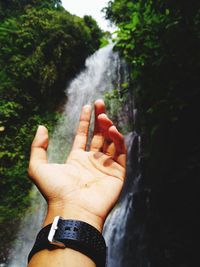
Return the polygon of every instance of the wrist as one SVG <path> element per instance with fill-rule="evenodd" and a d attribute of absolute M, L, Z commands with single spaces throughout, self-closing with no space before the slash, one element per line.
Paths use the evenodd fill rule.
<path fill-rule="evenodd" d="M 93 214 L 86 210 L 76 206 L 77 205 L 70 204 L 64 205 L 66 204 L 56 203 L 49 203 L 48 206 L 48 210 L 43 225 L 45 226 L 52 223 L 54 219 L 56 216 L 60 216 L 67 220 L 79 220 L 87 223 L 91 225 L 97 229 L 98 231 L 102 233 L 103 227 L 104 222 L 103 219 Z"/>
<path fill-rule="evenodd" d="M 83 222 L 79 220 L 66 220 L 58 216 L 54 218 L 53 224 L 49 224 L 41 229 L 37 236 L 33 247 L 29 254 L 28 259 L 29 263 L 35 254 L 39 252 L 38 257 L 36 255 L 33 260 L 33 266 L 34 264 L 34 259 L 38 259 L 39 257 L 44 256 L 47 260 L 51 257 L 57 256 L 57 260 L 59 255 L 62 257 L 59 260 L 59 265 L 60 267 L 62 262 L 69 263 L 70 255 L 75 253 L 78 258 L 80 258 L 80 262 L 85 266 L 92 266 L 96 263 L 96 266 L 101 267 L 105 266 L 106 260 L 106 244 L 104 239 L 101 233 L 94 227 L 87 223 Z M 80 264 L 75 261 L 76 264 L 72 266 L 80 266 Z M 70 248 L 71 251 L 70 254 L 68 253 Z M 86 261 L 85 265 L 82 261 Z M 63 259 L 67 259 L 64 262 Z"/>

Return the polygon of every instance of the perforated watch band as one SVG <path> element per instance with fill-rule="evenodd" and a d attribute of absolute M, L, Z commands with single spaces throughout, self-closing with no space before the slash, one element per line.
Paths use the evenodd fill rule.
<path fill-rule="evenodd" d="M 41 230 L 38 234 L 34 245 L 28 257 L 28 263 L 33 255 L 39 251 L 45 249 L 50 249 L 48 250 L 54 249 L 59 247 L 64 248 L 68 247 L 78 251 L 86 255 L 92 259 L 96 263 L 97 267 L 105 267 L 106 263 L 106 246 L 104 238 L 98 230 L 92 226 L 84 222 L 75 220 L 65 220 L 60 217 L 55 217 L 53 224 L 48 225 Z"/>

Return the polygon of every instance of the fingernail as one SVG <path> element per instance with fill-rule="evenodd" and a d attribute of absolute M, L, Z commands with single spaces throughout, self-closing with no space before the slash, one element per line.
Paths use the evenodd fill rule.
<path fill-rule="evenodd" d="M 43 125 L 38 125 L 37 131 L 38 131 L 43 128 Z"/>
<path fill-rule="evenodd" d="M 38 125 L 36 132 L 38 132 L 40 129 L 41 125 Z"/>
<path fill-rule="evenodd" d="M 95 102 L 95 103 L 100 102 L 104 104 L 104 100 L 102 99 L 97 99 Z"/>
<path fill-rule="evenodd" d="M 36 133 L 40 133 L 44 131 L 45 130 L 45 126 L 41 125 L 39 125 L 37 129 Z"/>
<path fill-rule="evenodd" d="M 98 118 L 108 118 L 106 114 L 104 113 L 102 113 L 98 115 Z"/>
<path fill-rule="evenodd" d="M 87 104 L 85 105 L 84 106 L 85 109 L 90 109 L 91 107 L 91 105 L 89 104 Z"/>
<path fill-rule="evenodd" d="M 113 125 L 109 128 L 111 128 L 118 131 L 116 127 L 116 126 Z"/>

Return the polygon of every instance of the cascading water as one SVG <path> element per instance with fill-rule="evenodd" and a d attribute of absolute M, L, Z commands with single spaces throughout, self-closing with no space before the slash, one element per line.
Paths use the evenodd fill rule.
<path fill-rule="evenodd" d="M 120 89 L 121 87 L 119 83 L 123 82 L 119 75 L 120 75 L 119 68 L 120 61 L 117 53 L 113 53 L 112 48 L 112 44 L 106 47 L 101 49 L 86 60 L 86 68 L 74 79 L 66 90 L 67 98 L 67 103 L 65 107 L 63 115 L 58 124 L 51 138 L 48 151 L 48 158 L 50 162 L 62 162 L 66 157 L 70 150 L 74 135 L 75 130 L 79 119 L 81 108 L 84 104 L 93 103 L 95 99 L 102 98 L 105 92 L 115 89 Z M 31 194 L 32 196 L 32 205 L 22 224 L 17 238 L 10 254 L 10 260 L 7 267 L 25 267 L 27 263 L 27 256 L 33 244 L 35 237 L 41 226 L 45 210 L 44 206 L 45 206 L 44 202 L 39 195 L 34 187 Z M 107 223 L 105 234 L 107 239 L 113 240 L 113 229 L 117 229 L 116 222 L 113 222 L 113 215 L 109 219 L 112 226 Z M 115 267 L 118 265 L 109 265 Z M 125 202 L 128 202 L 125 197 Z M 109 240 L 106 241 L 110 244 Z"/>
<path fill-rule="evenodd" d="M 133 229 L 127 229 L 127 225 L 134 212 L 134 196 L 136 192 L 137 194 L 139 183 L 141 178 L 140 167 L 140 154 L 141 142 L 140 137 L 135 131 L 130 133 L 126 137 L 126 142 L 128 150 L 127 165 L 127 170 L 126 181 L 119 201 L 107 219 L 104 228 L 104 237 L 105 237 L 108 249 L 108 258 L 107 267 L 128 267 L 139 266 L 133 264 L 135 259 L 132 253 L 131 243 L 134 242 L 134 236 Z"/>
<path fill-rule="evenodd" d="M 86 61 L 86 69 L 81 73 L 71 82 L 70 86 L 66 89 L 67 99 L 67 103 L 65 107 L 63 115 L 57 126 L 51 139 L 51 142 L 49 148 L 49 158 L 50 162 L 63 162 L 70 151 L 74 136 L 76 127 L 79 120 L 79 116 L 81 109 L 84 104 L 91 104 L 97 99 L 103 97 L 104 93 L 110 91 L 118 86 L 117 81 L 117 72 L 118 68 L 119 60 L 118 54 L 112 52 L 112 45 L 106 46 L 108 47 L 103 48 L 96 52 L 93 56 L 89 57 Z"/>
<path fill-rule="evenodd" d="M 10 252 L 9 259 L 9 261 L 7 267 L 25 267 L 27 264 L 27 256 L 29 252 L 38 231 L 41 227 L 43 221 L 44 215 L 45 205 L 44 201 L 42 197 L 39 193 L 36 187 L 34 186 L 31 191 L 30 196 L 31 194 L 31 205 L 24 218 L 22 222 L 21 223 L 20 228 L 15 241 L 13 247 Z M 5 265 L 1 266 L 4 267 Z"/>

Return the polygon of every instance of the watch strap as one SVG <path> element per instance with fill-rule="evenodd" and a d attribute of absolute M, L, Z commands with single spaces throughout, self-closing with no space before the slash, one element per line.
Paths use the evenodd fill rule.
<path fill-rule="evenodd" d="M 45 249 L 50 249 L 48 250 L 54 249 L 60 247 L 64 248 L 68 247 L 78 251 L 86 255 L 92 259 L 96 263 L 97 267 L 105 267 L 106 263 L 106 246 L 105 241 L 101 233 L 97 229 L 90 225 L 84 222 L 75 220 L 65 220 L 59 217 L 56 226 L 55 234 L 54 234 L 52 242 L 48 240 L 53 224 L 48 225 L 43 228 L 38 234 L 34 245 L 28 257 L 28 263 L 33 255 L 39 251 Z"/>

